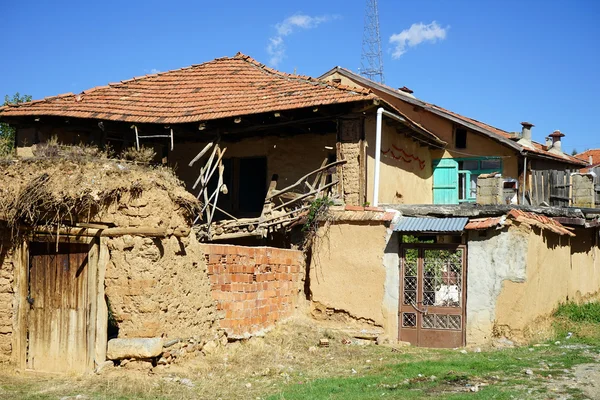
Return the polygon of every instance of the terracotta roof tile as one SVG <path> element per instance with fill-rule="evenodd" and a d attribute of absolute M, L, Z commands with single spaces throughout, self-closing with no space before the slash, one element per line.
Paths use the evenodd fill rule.
<path fill-rule="evenodd" d="M 100 119 L 144 123 L 176 123 L 195 122 L 242 115 L 359 101 L 378 98 L 370 90 L 346 87 L 308 77 L 284 73 L 267 67 L 248 56 L 238 53 L 232 58 L 219 58 L 209 62 L 166 72 L 138 77 L 86 90 L 77 96 L 72 93 L 0 108 L 0 117 L 37 116 L 57 116 Z"/>
<path fill-rule="evenodd" d="M 487 135 L 492 137 L 497 136 L 506 139 L 511 139 L 512 135 L 508 132 L 482 122 L 462 115 L 431 103 L 429 103 L 415 97 L 414 95 L 405 93 L 402 89 L 396 89 L 384 84 L 382 84 L 356 74 L 350 70 L 340 67 L 336 67 L 330 71 L 336 71 L 346 76 L 364 83 L 367 87 L 384 91 L 394 95 L 398 99 L 418 106 L 444 114 L 474 125 L 483 130 Z M 517 147 L 524 148 L 529 152 L 541 155 L 574 164 L 581 165 L 581 160 L 566 154 L 561 155 L 550 152 L 541 143 L 532 142 L 533 147 L 524 147 L 514 142 Z M 329 72 L 320 77 L 325 79 Z"/>
<path fill-rule="evenodd" d="M 560 235 L 576 236 L 560 223 L 553 219 L 540 214 L 514 209 L 512 209 L 507 215 L 499 217 L 495 217 L 475 219 L 470 220 L 465 227 L 466 230 L 482 230 L 504 226 L 507 220 L 512 220 L 529 225 L 538 227 L 542 229 L 549 230 Z"/>
<path fill-rule="evenodd" d="M 590 149 L 576 155 L 575 157 L 587 163 L 589 163 L 591 156 L 592 160 L 591 166 L 590 164 L 588 168 L 584 168 L 579 171 L 585 173 L 590 172 L 590 168 L 592 168 L 600 166 L 600 149 Z"/>

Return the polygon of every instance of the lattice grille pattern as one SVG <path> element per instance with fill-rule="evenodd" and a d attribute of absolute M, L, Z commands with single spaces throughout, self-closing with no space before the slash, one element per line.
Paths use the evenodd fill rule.
<path fill-rule="evenodd" d="M 402 326 L 405 327 L 416 327 L 416 314 L 414 313 L 402 313 Z"/>
<path fill-rule="evenodd" d="M 432 314 L 423 314 L 422 327 L 425 329 L 432 329 L 455 330 L 461 330 L 462 325 L 461 323 L 463 318 L 459 315 Z"/>
<path fill-rule="evenodd" d="M 406 249 L 404 256 L 404 275 L 403 282 L 404 304 L 409 305 L 417 302 L 417 296 L 418 254 L 418 249 Z"/>
<path fill-rule="evenodd" d="M 422 286 L 423 292 L 423 304 L 432 306 L 461 307 L 462 298 L 463 249 L 453 250 L 428 249 L 424 251 Z"/>

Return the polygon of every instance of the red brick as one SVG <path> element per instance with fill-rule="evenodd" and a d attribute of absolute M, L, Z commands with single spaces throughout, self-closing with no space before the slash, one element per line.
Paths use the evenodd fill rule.
<path fill-rule="evenodd" d="M 365 209 L 365 207 L 350 205 L 346 205 L 345 208 L 345 210 L 350 211 L 364 211 Z"/>

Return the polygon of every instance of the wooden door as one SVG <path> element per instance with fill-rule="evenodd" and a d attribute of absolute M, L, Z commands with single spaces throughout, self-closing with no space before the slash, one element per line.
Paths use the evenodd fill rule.
<path fill-rule="evenodd" d="M 56 242 L 31 242 L 29 248 L 29 288 L 27 300 L 29 302 L 27 367 L 32 370 L 52 372 L 84 372 L 89 366 L 89 352 L 88 335 L 91 299 L 89 297 L 88 271 L 90 244 L 70 243 L 59 243 L 57 248 Z"/>
<path fill-rule="evenodd" d="M 421 347 L 453 348 L 465 345 L 466 261 L 466 246 L 419 245 L 402 247 L 399 317 L 399 339 Z"/>

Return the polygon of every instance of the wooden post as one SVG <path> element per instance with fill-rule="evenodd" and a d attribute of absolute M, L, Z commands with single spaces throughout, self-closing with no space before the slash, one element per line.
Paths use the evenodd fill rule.
<path fill-rule="evenodd" d="M 97 264 L 97 287 L 96 298 L 97 302 L 96 321 L 96 333 L 94 359 L 97 365 L 106 360 L 107 342 L 108 314 L 108 309 L 105 297 L 105 281 L 106 269 L 109 259 L 109 253 L 107 243 L 107 238 L 102 237 L 99 241 L 98 248 L 99 246 Z"/>
<path fill-rule="evenodd" d="M 87 369 L 91 371 L 95 368 L 95 351 L 96 344 L 97 308 L 98 304 L 97 297 L 97 271 L 99 251 L 97 242 L 95 240 L 91 245 L 88 255 L 88 305 L 89 309 L 88 314 L 87 341 L 87 348 L 88 352 L 87 357 Z"/>
<path fill-rule="evenodd" d="M 15 304 L 13 322 L 13 339 L 12 360 L 14 365 L 19 369 L 23 370 L 26 368 L 27 340 L 27 315 L 29 305 L 27 301 L 28 289 L 29 255 L 28 242 L 24 240 L 21 244 L 16 246 L 14 250 L 14 264 L 13 268 L 16 282 L 15 297 Z"/>

